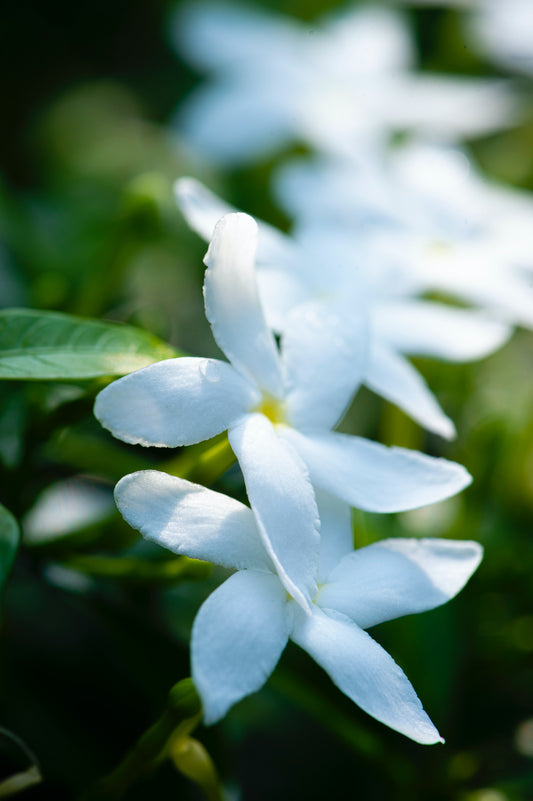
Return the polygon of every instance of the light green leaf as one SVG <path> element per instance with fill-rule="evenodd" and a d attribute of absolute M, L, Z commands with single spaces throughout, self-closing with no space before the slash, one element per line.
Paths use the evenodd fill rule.
<path fill-rule="evenodd" d="M 5 507 L 0 504 L 0 592 L 3 587 L 12 566 L 18 546 L 20 538 L 20 532 L 18 524 L 15 518 Z"/>
<path fill-rule="evenodd" d="M 0 378 L 6 379 L 61 380 L 85 379 L 111 375 L 123 375 L 158 361 L 181 355 L 156 337 L 142 330 L 123 324 L 80 318 L 62 313 L 28 309 L 8 309 L 0 311 Z"/>

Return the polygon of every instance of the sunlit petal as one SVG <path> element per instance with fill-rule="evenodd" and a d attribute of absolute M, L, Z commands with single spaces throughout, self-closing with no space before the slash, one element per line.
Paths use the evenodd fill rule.
<path fill-rule="evenodd" d="M 288 443 L 279 438 L 269 420 L 261 414 L 247 415 L 240 424 L 229 432 L 230 443 L 239 461 L 243 474 L 249 500 L 256 517 L 264 545 L 287 591 L 304 606 L 309 606 L 316 592 L 316 582 L 319 554 L 319 521 L 313 490 L 304 465 Z"/>
<path fill-rule="evenodd" d="M 257 225 L 251 217 L 242 213 L 228 214 L 218 222 L 205 259 L 207 266 L 204 288 L 206 313 L 212 327 L 215 338 L 234 366 L 258 384 L 259 388 L 281 398 L 282 390 L 281 366 L 275 341 L 267 325 L 259 299 L 255 274 L 254 262 L 257 246 Z"/>
<path fill-rule="evenodd" d="M 248 507 L 226 496 L 179 478 L 154 470 L 146 470 L 127 475 L 119 481 L 115 489 L 115 499 L 120 512 L 129 524 L 140 531 L 146 539 L 152 540 L 178 554 L 211 562 L 222 566 L 239 569 L 250 568 L 273 570 L 261 541 L 253 514 Z"/>
<path fill-rule="evenodd" d="M 431 457 L 418 452 L 396 447 L 390 448 L 366 439 L 333 432 L 311 432 L 303 433 L 287 427 L 280 428 L 280 432 L 296 449 L 308 467 L 313 483 L 360 509 L 376 512 L 390 512 L 418 508 L 454 495 L 466 487 L 473 480 L 465 468 L 458 464 L 444 459 Z"/>
<path fill-rule="evenodd" d="M 175 447 L 196 443 L 212 437 L 224 431 L 259 401 L 260 396 L 256 389 L 230 365 L 219 360 L 183 357 L 159 362 L 128 375 L 108 385 L 96 398 L 94 413 L 100 423 L 116 437 L 128 443 L 160 447 Z"/>

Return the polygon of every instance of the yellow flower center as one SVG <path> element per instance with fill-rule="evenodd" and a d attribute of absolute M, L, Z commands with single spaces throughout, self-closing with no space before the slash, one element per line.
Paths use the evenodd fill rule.
<path fill-rule="evenodd" d="M 428 242 L 427 249 L 429 254 L 435 257 L 447 257 L 453 250 L 452 243 L 443 239 L 435 239 Z"/>
<path fill-rule="evenodd" d="M 284 403 L 273 397 L 268 395 L 264 395 L 260 403 L 254 410 L 264 415 L 275 425 L 285 422 L 285 412 Z"/>

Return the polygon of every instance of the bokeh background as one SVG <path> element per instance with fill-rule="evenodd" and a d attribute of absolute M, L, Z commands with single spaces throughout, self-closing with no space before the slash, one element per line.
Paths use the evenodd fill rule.
<path fill-rule="evenodd" d="M 533 793 L 533 334 L 519 330 L 503 350 L 475 365 L 445 365 L 419 360 L 418 364 L 458 429 L 458 440 L 444 444 L 369 392 L 359 394 L 344 423 L 345 430 L 456 459 L 474 475 L 474 484 L 459 497 L 420 512 L 380 517 L 356 512 L 354 521 L 357 546 L 385 536 L 446 536 L 477 539 L 486 547 L 485 561 L 464 592 L 443 609 L 382 625 L 374 634 L 404 668 L 446 741 L 444 746 L 420 747 L 371 720 L 332 686 L 327 676 L 296 646 L 290 646 L 265 690 L 241 703 L 215 728 L 198 730 L 221 774 L 229 798 L 256 801 L 337 798 L 414 801 L 528 801 Z M 172 198 L 172 182 L 181 175 L 193 173 L 237 206 L 285 228 L 289 224 L 273 203 L 269 188 L 270 160 L 220 174 L 204 163 L 192 162 L 170 121 L 181 100 L 199 79 L 174 53 L 169 29 L 177 3 L 160 0 L 79 0 L 75 2 L 20 0 L 5 6 L 0 34 L 0 79 L 3 119 L 0 129 L 0 306 L 30 306 L 134 323 L 194 355 L 217 353 L 204 319 L 201 292 L 204 245 L 186 227 Z M 27 799 L 71 800 L 114 765 L 161 710 L 170 685 L 189 674 L 188 637 L 195 610 L 222 576 L 215 570 L 207 580 L 164 584 L 107 578 L 72 567 L 75 554 L 119 554 L 143 549 L 109 505 L 111 486 L 121 475 L 164 458 L 111 440 L 90 416 L 98 381 L 65 384 L 9 382 L 0 383 L 0 498 L 24 524 L 27 537 L 3 596 L 0 669 L 0 725 L 23 740 L 39 760 L 45 782 L 24 792 Z M 479 75 L 501 74 L 471 50 L 463 38 L 459 10 L 447 8 L 406 9 L 414 24 L 422 68 Z M 518 127 L 471 143 L 474 155 L 487 175 L 533 191 L 533 100 Z M 102 507 L 74 536 L 41 540 L 44 509 L 27 517 L 44 490 L 60 480 L 89 475 Z M 198 799 L 201 791 L 168 764 L 128 794 L 128 799 Z M 26 767 L 28 756 L 0 730 L 0 779 Z M 307 20 L 339 4 L 319 0 L 263 4 Z M 239 496 L 241 480 L 234 468 L 214 486 Z M 299 144 L 279 157 L 304 150 Z M 61 503 L 77 491 L 71 484 Z"/>

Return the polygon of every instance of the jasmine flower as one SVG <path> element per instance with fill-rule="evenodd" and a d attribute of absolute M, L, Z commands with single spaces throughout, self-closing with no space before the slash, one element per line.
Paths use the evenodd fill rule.
<path fill-rule="evenodd" d="M 371 716 L 422 744 L 443 742 L 403 671 L 365 629 L 398 617 L 435 608 L 456 595 L 480 563 L 483 549 L 476 543 L 434 539 L 388 539 L 353 552 L 351 548 L 351 529 L 346 505 L 327 496 L 320 495 L 323 549 L 307 566 L 306 586 L 314 585 L 315 591 L 310 605 L 303 605 L 289 592 L 264 547 L 259 522 L 251 509 L 225 496 L 156 471 L 143 471 L 123 477 L 115 489 L 116 502 L 125 519 L 146 537 L 179 554 L 212 561 L 237 571 L 209 596 L 200 609 L 193 626 L 191 650 L 192 674 L 203 704 L 205 722 L 210 725 L 223 717 L 235 702 L 260 689 L 276 665 L 289 638 L 309 653 L 328 673 L 339 689 Z"/>
<path fill-rule="evenodd" d="M 291 313 L 284 331 L 281 353 L 264 317 L 255 281 L 254 262 L 257 240 L 257 224 L 248 214 L 227 214 L 217 225 L 206 258 L 205 295 L 206 313 L 218 344 L 232 363 L 212 359 L 184 358 L 166 360 L 130 374 L 109 385 L 96 398 L 95 415 L 106 428 L 125 442 L 162 447 L 174 447 L 196 443 L 228 430 L 229 440 L 241 467 L 250 501 L 254 507 L 266 549 L 291 595 L 303 592 L 306 603 L 311 603 L 312 591 L 303 578 L 319 547 L 318 522 L 311 482 L 357 507 L 376 512 L 401 511 L 429 504 L 459 492 L 472 480 L 466 470 L 458 464 L 400 448 L 388 448 L 371 441 L 331 431 L 351 399 L 363 373 L 367 349 L 364 316 L 353 315 L 351 320 L 317 314 L 308 308 L 297 308 Z M 280 496 L 288 499 L 282 508 L 278 503 Z"/>

